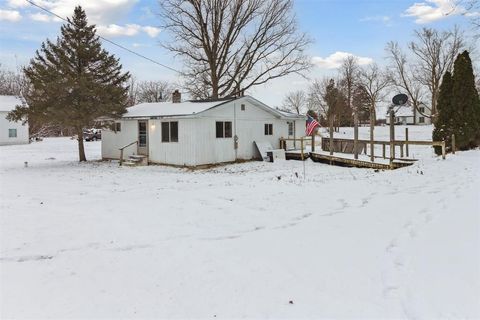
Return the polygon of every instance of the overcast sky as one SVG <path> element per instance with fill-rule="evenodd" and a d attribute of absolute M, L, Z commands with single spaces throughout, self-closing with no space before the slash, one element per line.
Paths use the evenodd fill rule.
<path fill-rule="evenodd" d="M 414 30 L 423 27 L 432 27 L 440 29 L 450 28 L 456 24 L 469 33 L 470 26 L 460 7 L 452 8 L 452 0 L 426 0 L 422 2 L 402 0 L 295 0 L 295 11 L 301 30 L 306 31 L 315 41 L 309 50 L 314 66 L 308 77 L 311 79 L 333 74 L 343 58 L 348 55 L 358 56 L 360 64 L 367 64 L 375 61 L 381 65 L 385 63 L 384 47 L 388 41 L 393 40 L 405 45 L 411 38 Z M 181 61 L 174 59 L 172 55 L 161 48 L 159 44 L 168 39 L 168 35 L 159 28 L 158 2 L 153 0 L 34 0 L 38 4 L 48 8 L 63 17 L 71 16 L 76 3 L 82 5 L 86 11 L 90 22 L 95 23 L 100 34 L 144 55 L 170 66 L 181 69 Z M 54 39 L 59 32 L 61 21 L 30 5 L 24 0 L 0 0 L 0 64 L 12 69 L 27 63 L 46 38 Z M 180 81 L 175 73 L 106 43 L 105 47 L 120 58 L 125 68 L 141 80 L 161 80 Z M 247 93 L 272 106 L 279 106 L 288 91 L 307 88 L 309 80 L 295 75 L 285 78 L 274 80 Z"/>

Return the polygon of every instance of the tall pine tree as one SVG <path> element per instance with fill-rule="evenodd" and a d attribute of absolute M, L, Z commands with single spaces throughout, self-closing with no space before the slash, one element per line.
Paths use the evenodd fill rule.
<path fill-rule="evenodd" d="M 453 84 L 452 93 L 452 105 L 454 109 L 453 120 L 453 128 L 456 138 L 456 145 L 461 150 L 465 150 L 473 148 L 480 144 L 480 101 L 478 93 L 475 87 L 475 80 L 471 60 L 467 51 L 462 52 L 464 53 L 459 54 L 454 64 Z"/>
<path fill-rule="evenodd" d="M 448 71 L 443 77 L 437 106 L 438 110 L 438 114 L 433 133 L 433 140 L 436 141 L 446 140 L 448 148 L 451 148 L 451 135 L 455 133 L 456 143 L 456 148 L 463 150 L 471 149 L 480 145 L 480 101 L 478 92 L 475 87 L 475 80 L 471 60 L 467 51 L 462 52 L 464 53 L 459 54 L 454 64 L 454 72 L 452 77 Z M 436 147 L 435 152 L 440 155 L 441 149 Z"/>
<path fill-rule="evenodd" d="M 61 27 L 61 34 L 55 43 L 48 40 L 44 43 L 24 71 L 31 84 L 31 88 L 24 94 L 29 106 L 19 106 L 8 115 L 9 119 L 17 121 L 26 117 L 32 117 L 46 124 L 52 124 L 74 129 L 78 136 L 79 161 L 86 161 L 83 140 L 83 129 L 93 127 L 99 117 L 117 118 L 126 112 L 128 87 L 126 83 L 130 77 L 128 72 L 124 73 L 118 59 L 103 49 L 94 25 L 88 25 L 85 12 L 81 7 L 77 6 L 71 19 Z"/>
<path fill-rule="evenodd" d="M 451 73 L 447 71 L 444 76 L 443 76 L 438 99 L 437 104 L 437 116 L 435 119 L 432 141 L 440 141 L 445 140 L 447 147 L 451 149 L 451 136 L 454 132 L 454 123 L 453 121 L 454 117 L 453 96 L 452 98 L 453 90 L 453 81 Z M 442 151 L 441 147 L 437 146 L 434 147 L 436 155 L 440 155 Z"/>

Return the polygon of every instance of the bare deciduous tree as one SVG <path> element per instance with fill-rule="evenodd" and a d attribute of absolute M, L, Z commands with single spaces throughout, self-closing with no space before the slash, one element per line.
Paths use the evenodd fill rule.
<path fill-rule="evenodd" d="M 310 61 L 304 51 L 311 41 L 306 34 L 299 31 L 292 9 L 292 0 L 235 0 L 213 1 L 183 0 L 160 0 L 162 26 L 170 32 L 173 38 L 171 43 L 164 46 L 169 50 L 184 59 L 185 67 L 183 74 L 186 80 L 186 86 L 193 97 L 210 98 L 217 98 L 236 94 L 253 86 L 263 84 L 273 79 L 294 73 L 301 74 L 310 67 Z"/>
<path fill-rule="evenodd" d="M 332 130 L 344 125 L 351 125 L 351 119 L 352 113 L 350 108 L 348 108 L 346 98 L 334 79 L 325 77 L 321 80 L 315 79 L 309 87 L 308 96 L 308 100 L 307 104 L 309 109 L 319 113 L 320 117 L 320 123 L 325 122 L 329 125 L 332 124 Z"/>
<path fill-rule="evenodd" d="M 143 81 L 138 84 L 138 89 L 137 98 L 139 103 L 146 102 L 163 102 L 169 100 L 173 89 L 170 83 L 166 81 Z"/>
<path fill-rule="evenodd" d="M 128 106 L 132 106 L 138 103 L 138 86 L 137 79 L 135 76 L 131 76 L 128 82 Z"/>
<path fill-rule="evenodd" d="M 390 84 L 390 80 L 386 73 L 382 72 L 378 66 L 378 65 L 374 63 L 366 67 L 360 69 L 359 78 L 359 82 L 361 87 L 364 92 L 369 104 L 370 118 L 370 153 L 371 161 L 374 162 L 374 142 L 374 130 L 376 119 L 376 107 L 378 103 L 384 100 L 386 94 L 385 90 Z"/>
<path fill-rule="evenodd" d="M 412 66 L 408 64 L 406 56 L 400 47 L 397 42 L 388 42 L 386 48 L 387 56 L 390 62 L 390 65 L 388 71 L 388 76 L 392 84 L 408 96 L 410 104 L 412 105 L 414 114 L 414 124 L 416 121 L 416 112 L 420 112 L 419 108 L 425 96 L 425 89 L 422 83 L 420 83 L 415 75 L 416 70 Z M 422 114 L 423 116 L 428 117 L 430 115 Z"/>
<path fill-rule="evenodd" d="M 358 79 L 359 74 L 359 70 L 358 59 L 354 56 L 349 56 L 344 59 L 340 68 L 339 67 L 339 72 L 341 79 L 341 81 L 347 101 L 348 107 L 353 110 L 354 126 L 354 158 L 358 160 L 358 146 L 357 148 L 359 117 L 359 111 L 353 103 L 353 99 L 354 91 L 356 87 Z"/>
<path fill-rule="evenodd" d="M 436 108 L 441 80 L 446 71 L 451 71 L 454 62 L 461 49 L 465 47 L 463 33 L 456 27 L 450 31 L 440 32 L 434 29 L 428 28 L 424 28 L 415 31 L 415 40 L 409 43 L 409 47 L 416 59 L 415 64 L 416 70 L 414 75 L 420 83 L 427 87 L 430 94 L 430 105 L 432 117 L 436 117 L 437 108 Z"/>
<path fill-rule="evenodd" d="M 304 110 L 307 104 L 307 96 L 305 92 L 301 90 L 296 90 L 298 91 L 293 91 L 287 94 L 284 99 L 283 103 L 283 107 L 288 111 L 293 112 L 299 114 L 304 114 L 306 110 Z"/>
<path fill-rule="evenodd" d="M 480 14 L 479 16 L 480 8 L 480 1 L 478 0 L 460 0 L 456 1 L 456 9 L 459 9 L 463 11 L 462 14 L 469 18 L 470 21 L 473 27 L 473 30 L 480 31 Z M 474 37 L 476 39 L 480 38 L 480 33 L 478 32 L 477 31 Z"/>
<path fill-rule="evenodd" d="M 22 93 L 26 88 L 28 86 L 27 81 L 23 73 L 24 72 L 16 72 L 9 70 L 5 68 L 0 64 L 0 95 L 14 95 L 18 96 L 22 95 Z"/>

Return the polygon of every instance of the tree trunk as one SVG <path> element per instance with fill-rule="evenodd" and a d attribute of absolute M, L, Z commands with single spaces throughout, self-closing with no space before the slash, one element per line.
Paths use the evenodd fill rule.
<path fill-rule="evenodd" d="M 81 129 L 77 129 L 77 133 L 78 139 L 77 137 L 78 142 L 79 156 L 79 162 L 86 161 L 85 151 L 84 149 L 83 130 Z"/>
<path fill-rule="evenodd" d="M 416 125 L 417 105 L 414 101 L 413 106 L 413 124 Z"/>

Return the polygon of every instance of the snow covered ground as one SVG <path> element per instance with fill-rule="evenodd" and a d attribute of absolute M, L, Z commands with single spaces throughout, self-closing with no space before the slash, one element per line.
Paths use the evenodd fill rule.
<path fill-rule="evenodd" d="M 443 160 L 433 156 L 430 148 L 418 152 L 425 156 L 413 166 L 393 171 L 376 172 L 372 170 L 334 167 L 305 161 L 306 177 L 300 161 L 272 163 L 252 162 L 195 171 L 160 166 L 138 167 L 119 167 L 116 163 L 93 161 L 78 164 L 76 142 L 62 137 L 28 145 L 0 147 L 0 318 L 354 318 L 394 318 L 419 319 L 480 317 L 480 150 L 460 152 Z M 88 142 L 86 146 L 88 159 L 100 159 L 100 142 Z M 420 130 L 426 140 L 430 134 L 426 127 Z"/>

